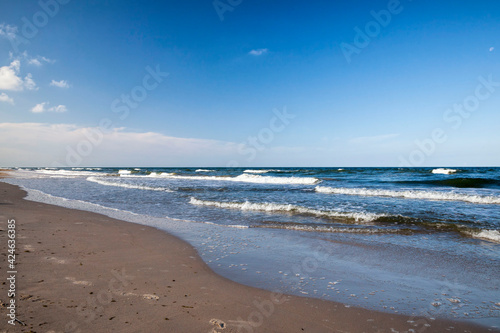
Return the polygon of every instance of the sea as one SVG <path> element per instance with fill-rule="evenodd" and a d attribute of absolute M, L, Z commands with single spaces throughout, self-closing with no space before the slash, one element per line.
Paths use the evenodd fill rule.
<path fill-rule="evenodd" d="M 356 168 L 342 167 L 320 168 L 230 168 L 82 167 L 78 168 L 14 168 L 13 177 L 2 181 L 21 186 L 29 192 L 27 199 L 101 213 L 113 217 L 154 227 L 173 234 L 192 244 L 206 263 L 217 273 L 240 283 L 273 291 L 340 302 L 346 307 L 355 306 L 384 312 L 423 316 L 430 321 L 439 318 L 467 320 L 493 327 L 500 327 L 500 168 L 478 167 L 393 168 Z"/>

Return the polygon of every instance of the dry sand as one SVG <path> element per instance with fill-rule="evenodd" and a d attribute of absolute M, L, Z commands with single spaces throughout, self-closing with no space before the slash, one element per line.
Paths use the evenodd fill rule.
<path fill-rule="evenodd" d="M 1 283 L 0 331 L 17 332 L 405 332 L 413 328 L 415 332 L 487 332 L 491 330 L 466 323 L 394 315 L 345 306 L 343 304 L 302 297 L 280 295 L 238 284 L 215 274 L 200 258 L 191 246 L 178 238 L 156 229 L 113 219 L 102 215 L 23 200 L 26 193 L 17 187 L 0 182 L 0 236 L 1 252 L 0 269 Z M 9 300 L 7 296 L 7 219 L 15 219 L 17 240 L 17 318 L 25 324 L 9 325 L 6 305 Z"/>

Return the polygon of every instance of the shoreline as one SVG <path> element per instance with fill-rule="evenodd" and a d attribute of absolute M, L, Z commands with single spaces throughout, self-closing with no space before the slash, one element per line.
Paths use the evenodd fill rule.
<path fill-rule="evenodd" d="M 191 245 L 172 235 L 154 228 L 114 219 L 103 215 L 24 200 L 25 192 L 16 186 L 0 182 L 0 228 L 5 232 L 8 219 L 15 219 L 17 226 L 17 263 L 19 270 L 17 281 L 17 317 L 28 326 L 0 325 L 13 332 L 32 331 L 78 332 L 111 330 L 127 332 L 164 330 L 181 332 L 194 331 L 217 332 L 364 332 L 383 332 L 415 330 L 421 332 L 464 331 L 491 332 L 495 330 L 466 322 L 405 316 L 378 312 L 318 299 L 285 295 L 242 285 L 217 275 L 205 264 Z M 1 269 L 4 282 L 6 273 L 6 256 L 2 256 Z M 1 300 L 4 305 L 7 300 L 7 291 L 2 284 Z M 7 308 L 1 306 L 2 320 L 7 323 Z M 6 233 L 3 231 L 1 244 L 6 244 Z"/>

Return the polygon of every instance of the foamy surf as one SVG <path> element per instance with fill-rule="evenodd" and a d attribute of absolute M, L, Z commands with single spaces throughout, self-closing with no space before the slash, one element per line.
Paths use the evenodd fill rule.
<path fill-rule="evenodd" d="M 264 202 L 265 203 L 237 202 L 225 202 L 201 200 L 191 197 L 189 204 L 201 206 L 209 206 L 228 209 L 236 209 L 244 211 L 277 212 L 276 213 L 302 214 L 313 215 L 319 217 L 354 219 L 356 221 L 361 221 L 368 222 L 373 221 L 381 217 L 386 216 L 385 214 L 380 214 L 364 212 L 342 212 L 330 210 L 320 210 L 288 204 L 280 204 Z"/>
<path fill-rule="evenodd" d="M 242 171 L 245 173 L 253 173 L 257 174 L 266 173 L 272 170 L 259 170 L 253 169 L 250 169 Z"/>
<path fill-rule="evenodd" d="M 476 238 L 491 241 L 500 243 L 500 231 L 496 230 L 483 230 L 479 232 L 475 232 L 470 235 L 474 238 Z"/>
<path fill-rule="evenodd" d="M 433 169 L 431 172 L 434 174 L 452 174 L 457 172 L 458 171 L 454 169 L 440 168 L 436 168 L 438 169 Z"/>
<path fill-rule="evenodd" d="M 282 177 L 264 176 L 252 174 L 245 174 L 245 173 L 235 177 L 227 176 L 206 176 L 202 175 L 198 176 L 183 175 L 179 175 L 172 173 L 163 173 L 159 174 L 141 175 L 120 175 L 127 177 L 151 177 L 175 179 L 200 180 L 211 181 L 222 181 L 245 182 L 249 183 L 272 184 L 277 184 L 312 185 L 319 183 L 319 179 L 311 177 Z"/>
<path fill-rule="evenodd" d="M 262 225 L 252 226 L 252 228 L 259 228 L 278 229 L 291 230 L 311 232 L 334 233 L 343 233 L 366 234 L 384 234 L 388 233 L 392 234 L 397 233 L 410 233 L 406 230 L 394 229 L 385 229 L 363 228 L 344 228 L 325 226 L 316 226 L 296 224 L 280 223 L 282 224 L 266 224 Z"/>
<path fill-rule="evenodd" d="M 161 172 L 160 173 L 156 172 L 152 172 L 146 175 L 134 174 L 126 173 L 120 174 L 120 177 L 127 178 L 167 178 L 170 176 L 175 175 L 175 173 L 171 173 Z"/>
<path fill-rule="evenodd" d="M 204 169 L 196 169 L 195 172 L 211 172 L 214 170 Z"/>
<path fill-rule="evenodd" d="M 102 173 L 98 173 L 94 172 L 77 170 L 68 170 L 62 169 L 58 170 L 48 169 L 45 169 L 41 170 L 33 170 L 38 174 L 47 175 L 53 177 L 67 177 L 96 176 L 103 175 Z M 31 170 L 21 170 L 23 171 L 32 172 Z"/>
<path fill-rule="evenodd" d="M 392 197 L 397 197 L 411 199 L 429 200 L 462 201 L 477 204 L 500 204 L 500 197 L 492 196 L 483 196 L 449 192 L 428 191 L 414 190 L 398 191 L 377 189 L 357 188 L 340 188 L 317 186 L 314 190 L 319 193 L 348 195 L 367 196 Z"/>
<path fill-rule="evenodd" d="M 101 178 L 93 177 L 89 177 L 85 180 L 96 183 L 106 186 L 111 186 L 127 188 L 132 189 L 149 190 L 154 191 L 175 192 L 165 187 L 154 187 L 142 185 L 137 185 L 122 183 L 116 182 L 112 182 L 105 180 Z"/>

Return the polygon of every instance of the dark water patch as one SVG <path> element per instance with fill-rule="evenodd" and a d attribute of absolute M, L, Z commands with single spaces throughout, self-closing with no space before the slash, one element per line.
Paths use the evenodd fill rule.
<path fill-rule="evenodd" d="M 448 179 L 421 180 L 407 181 L 399 181 L 396 183 L 403 184 L 418 184 L 427 185 L 442 186 L 462 188 L 500 188 L 500 180 L 496 179 L 486 178 L 452 178 Z"/>

